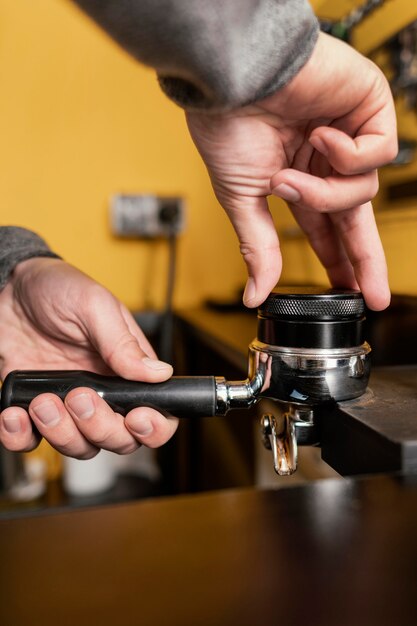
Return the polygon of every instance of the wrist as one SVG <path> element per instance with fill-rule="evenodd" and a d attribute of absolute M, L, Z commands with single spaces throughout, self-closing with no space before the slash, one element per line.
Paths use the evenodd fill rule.
<path fill-rule="evenodd" d="M 9 281 L 8 281 L 15 293 L 21 291 L 25 284 L 32 284 L 38 276 L 43 272 L 57 265 L 64 263 L 61 259 L 40 256 L 36 256 L 19 262 L 13 269 L 10 275 Z"/>
<path fill-rule="evenodd" d="M 41 257 L 59 258 L 48 246 L 40 236 L 33 232 L 23 228 L 12 226 L 0 227 L 0 289 L 2 289 L 9 281 L 13 272 L 17 265 L 29 259 Z"/>

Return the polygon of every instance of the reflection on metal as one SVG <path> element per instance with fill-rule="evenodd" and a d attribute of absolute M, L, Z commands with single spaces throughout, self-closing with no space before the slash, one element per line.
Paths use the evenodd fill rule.
<path fill-rule="evenodd" d="M 314 413 L 311 407 L 302 406 L 298 406 L 294 404 L 289 404 L 286 411 L 280 416 L 269 414 L 264 415 L 261 420 L 262 441 L 265 447 L 273 451 L 274 467 L 277 474 L 283 476 L 290 475 L 296 471 L 298 458 L 298 445 L 319 445 L 317 429 L 314 419 Z"/>
<path fill-rule="evenodd" d="M 365 393 L 370 373 L 370 346 L 365 342 L 359 347 L 339 349 L 307 349 L 273 346 L 254 340 L 249 348 L 249 378 L 244 381 L 227 381 L 221 377 L 216 378 L 217 415 L 223 415 L 231 408 L 248 408 L 262 397 L 298 405 L 312 406 L 331 401 L 339 401 L 356 398 Z"/>
<path fill-rule="evenodd" d="M 309 407 L 297 407 L 296 405 L 290 404 L 285 412 L 278 416 L 270 414 L 264 415 L 261 420 L 262 439 L 265 447 L 273 451 L 274 467 L 275 471 L 278 475 L 285 476 L 293 474 L 297 470 L 298 452 L 298 445 L 318 445 L 318 440 L 317 433 L 314 421 L 314 415 L 313 410 Z"/>
<path fill-rule="evenodd" d="M 353 348 L 333 349 L 315 349 L 289 348 L 270 345 L 254 340 L 249 348 L 249 380 L 263 379 L 260 396 L 285 402 L 311 406 L 331 401 L 339 401 L 358 397 L 365 392 L 370 374 L 370 346 L 365 342 L 361 345 Z"/>
<path fill-rule="evenodd" d="M 275 471 L 280 475 L 290 475 L 296 470 L 298 445 L 319 445 L 318 430 L 314 420 L 314 407 L 327 403 L 357 398 L 366 392 L 370 371 L 370 347 L 366 342 L 357 347 L 341 349 L 311 349 L 289 348 L 270 345 L 254 340 L 249 348 L 249 375 L 246 381 L 227 381 L 223 378 L 216 378 L 217 414 L 222 416 L 231 408 L 248 408 L 262 398 L 267 398 L 277 401 L 277 415 L 265 414 L 261 420 L 263 442 L 273 453 Z"/>
<path fill-rule="evenodd" d="M 296 471 L 297 465 L 297 456 L 298 450 L 294 422 L 288 414 L 284 414 L 283 418 L 280 426 L 274 415 L 268 414 L 262 417 L 262 435 L 264 444 L 267 448 L 272 450 L 273 455 L 275 472 L 279 475 L 284 476 L 290 475 Z"/>

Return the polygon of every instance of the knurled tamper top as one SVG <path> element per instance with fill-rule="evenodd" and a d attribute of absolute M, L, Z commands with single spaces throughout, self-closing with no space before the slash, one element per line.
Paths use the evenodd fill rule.
<path fill-rule="evenodd" d="M 339 349 L 356 347 L 363 343 L 363 323 L 365 319 L 365 305 L 363 297 L 359 291 L 338 289 L 324 289 L 317 287 L 299 287 L 289 288 L 275 288 L 258 310 L 258 341 L 274 346 L 313 349 Z"/>

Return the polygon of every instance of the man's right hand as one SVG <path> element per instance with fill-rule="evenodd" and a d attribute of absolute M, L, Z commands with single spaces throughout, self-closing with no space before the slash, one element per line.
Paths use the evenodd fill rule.
<path fill-rule="evenodd" d="M 268 295 L 279 279 L 282 261 L 277 234 L 267 204 L 267 196 L 272 193 L 287 201 L 295 217 L 327 271 L 331 283 L 335 286 L 361 289 L 369 308 L 379 310 L 389 305 L 390 297 L 385 259 L 370 201 L 379 189 L 376 168 L 392 160 L 398 152 L 395 113 L 390 89 L 382 73 L 374 64 L 347 45 L 327 35 L 320 34 L 315 50 L 307 63 L 289 84 L 271 96 L 250 106 L 224 114 L 186 113 L 190 132 L 207 166 L 217 198 L 230 217 L 239 239 L 241 252 L 246 263 L 249 277 L 244 298 L 245 304 L 250 307 L 258 306 Z"/>

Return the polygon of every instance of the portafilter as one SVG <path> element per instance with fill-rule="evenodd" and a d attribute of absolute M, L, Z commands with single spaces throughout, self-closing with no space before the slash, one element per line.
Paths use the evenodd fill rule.
<path fill-rule="evenodd" d="M 262 419 L 262 431 L 265 445 L 273 450 L 275 471 L 283 475 L 292 473 L 297 467 L 297 445 L 320 443 L 314 418 L 314 410 L 318 405 L 357 398 L 365 392 L 370 374 L 370 347 L 363 339 L 365 307 L 362 295 L 359 291 L 310 288 L 280 288 L 273 291 L 259 308 L 257 337 L 249 346 L 248 379 L 240 381 L 228 381 L 223 377 L 174 377 L 163 383 L 143 383 L 78 370 L 58 371 L 13 371 L 6 377 L 1 392 L 1 410 L 12 405 L 27 409 L 32 399 L 42 393 L 54 393 L 63 399 L 70 390 L 79 387 L 91 387 L 117 412 L 124 415 L 137 406 L 150 406 L 164 413 L 184 417 L 224 416 L 232 409 L 248 409 L 264 397 L 277 401 L 281 414 L 281 419 L 265 414 Z"/>

